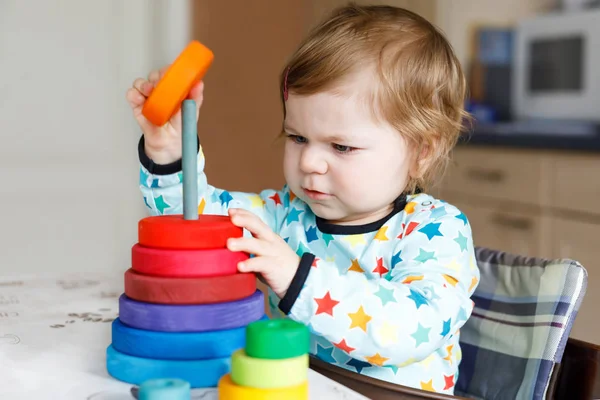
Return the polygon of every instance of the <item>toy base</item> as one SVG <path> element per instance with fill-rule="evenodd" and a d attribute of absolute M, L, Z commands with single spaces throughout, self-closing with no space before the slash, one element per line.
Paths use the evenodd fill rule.
<path fill-rule="evenodd" d="M 166 360 L 156 360 L 130 356 L 116 351 L 110 344 L 106 351 L 106 365 L 108 374 L 118 380 L 135 385 L 140 385 L 147 380 L 168 378 L 171 379 L 180 379 L 190 383 L 191 388 L 208 388 L 217 387 L 219 381 L 221 377 L 230 372 L 230 358 L 223 358 L 207 360 L 184 361 Z"/>

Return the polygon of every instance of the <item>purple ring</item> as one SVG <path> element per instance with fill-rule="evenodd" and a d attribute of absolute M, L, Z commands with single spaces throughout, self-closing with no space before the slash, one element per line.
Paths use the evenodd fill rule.
<path fill-rule="evenodd" d="M 188 305 L 170 305 L 149 303 L 132 300 L 123 293 L 119 299 L 119 319 L 125 324 L 135 328 L 154 331 L 167 332 L 199 332 L 228 329 L 243 327 L 262 318 L 265 312 L 264 307 L 264 295 L 259 289 L 253 294 L 240 300 L 210 304 Z"/>

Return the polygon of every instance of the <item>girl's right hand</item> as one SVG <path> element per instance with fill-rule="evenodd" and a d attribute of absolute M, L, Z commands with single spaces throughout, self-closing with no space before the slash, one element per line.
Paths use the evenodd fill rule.
<path fill-rule="evenodd" d="M 126 94 L 126 98 L 133 111 L 134 116 L 140 127 L 144 136 L 146 155 L 157 164 L 169 164 L 182 158 L 181 133 L 182 129 L 181 118 L 181 112 L 180 108 L 164 126 L 157 126 L 148 121 L 142 113 L 142 109 L 147 98 L 164 74 L 168 67 L 163 67 L 162 69 L 153 71 L 149 74 L 147 81 L 140 77 L 134 81 L 132 87 L 127 90 Z M 197 108 L 196 113 L 196 120 L 197 122 L 199 110 L 202 104 L 204 84 L 201 81 L 192 88 L 187 98 L 195 99 Z"/>

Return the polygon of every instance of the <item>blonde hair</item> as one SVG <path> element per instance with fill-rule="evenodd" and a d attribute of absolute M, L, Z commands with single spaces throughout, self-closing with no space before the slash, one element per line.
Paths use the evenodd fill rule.
<path fill-rule="evenodd" d="M 288 92 L 307 95 L 332 89 L 350 74 L 360 68 L 369 66 L 374 67 L 378 79 L 373 89 L 373 110 L 376 116 L 382 117 L 398 131 L 419 155 L 424 148 L 426 153 L 415 175 L 410 177 L 405 191 L 412 193 L 418 189 L 424 191 L 429 189 L 436 179 L 442 176 L 448 162 L 450 152 L 456 143 L 468 115 L 465 111 L 466 81 L 460 64 L 451 46 L 440 31 L 424 18 L 405 9 L 388 6 L 361 6 L 350 4 L 333 11 L 331 15 L 314 28 L 298 48 L 280 75 L 280 87 L 285 116 L 285 102 Z"/>

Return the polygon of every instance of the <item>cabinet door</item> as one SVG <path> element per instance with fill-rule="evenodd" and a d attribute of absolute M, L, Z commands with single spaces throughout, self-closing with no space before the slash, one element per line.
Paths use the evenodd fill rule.
<path fill-rule="evenodd" d="M 540 206 L 547 202 L 548 194 L 548 177 L 549 171 L 546 167 L 546 157 L 542 153 L 524 150 L 510 150 L 494 148 L 472 147 L 474 148 L 458 147 L 454 152 L 447 172 L 442 184 L 443 193 L 454 193 L 467 197 L 482 198 L 492 200 L 496 202 L 507 201 L 536 206 Z"/>
<path fill-rule="evenodd" d="M 555 157 L 552 166 L 552 173 L 553 179 L 551 200 L 554 207 L 561 208 L 577 212 L 585 212 L 595 214 L 600 214 L 598 207 L 598 199 L 600 199 L 600 180 L 592 178 L 600 169 L 600 157 L 597 155 L 585 154 L 560 154 Z"/>
<path fill-rule="evenodd" d="M 534 213 L 525 209 L 512 208 L 508 210 L 502 207 L 486 204 L 477 204 L 468 202 L 454 201 L 449 197 L 444 197 L 447 201 L 456 206 L 466 215 L 472 227 L 474 244 L 478 246 L 526 256 L 547 256 L 544 238 L 546 234 L 549 219 L 545 216 Z"/>
<path fill-rule="evenodd" d="M 558 217 L 553 219 L 552 224 L 554 251 L 553 257 L 569 258 L 581 263 L 588 273 L 588 281 L 587 290 L 579 313 L 575 321 L 571 336 L 589 342 L 600 344 L 600 321 L 597 308 L 600 303 L 600 267 L 596 264 L 600 264 L 600 252 L 597 240 L 600 236 L 600 225 Z"/>

